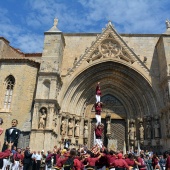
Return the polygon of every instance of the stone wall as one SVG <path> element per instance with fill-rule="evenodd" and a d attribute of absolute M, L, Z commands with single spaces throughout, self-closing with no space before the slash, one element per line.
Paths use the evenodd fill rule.
<path fill-rule="evenodd" d="M 0 94 L 1 98 L 0 99 L 0 116 L 4 119 L 4 123 L 2 126 L 3 129 L 9 128 L 11 125 L 11 121 L 12 119 L 16 119 L 19 121 L 18 128 L 25 131 L 30 131 L 30 127 L 26 126 L 26 121 L 30 121 L 31 115 L 34 96 L 36 85 L 36 80 L 38 68 L 39 66 L 33 62 L 25 61 L 22 62 L 21 60 L 17 61 L 18 60 L 13 61 L 7 60 L 9 61 L 1 61 L 0 64 L 0 90 L 1 88 Z M 7 113 L 3 108 L 4 98 L 4 94 L 5 90 L 4 83 L 5 79 L 10 75 L 12 75 L 15 79 L 15 83 L 13 91 L 11 106 L 11 108 Z M 2 142 L 4 137 L 4 132 L 0 138 Z M 31 121 L 29 125 L 31 126 Z"/>

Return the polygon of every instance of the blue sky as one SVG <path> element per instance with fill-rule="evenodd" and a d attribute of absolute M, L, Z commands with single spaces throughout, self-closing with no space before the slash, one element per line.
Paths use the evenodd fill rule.
<path fill-rule="evenodd" d="M 50 29 L 53 25 L 53 21 L 55 17 L 59 19 L 58 28 L 64 33 L 100 33 L 105 26 L 110 19 L 118 33 L 126 33 L 149 34 L 160 34 L 166 31 L 165 19 L 170 19 L 170 0 L 1 0 L 0 5 L 0 36 L 5 38 L 9 41 L 11 46 L 18 48 L 22 51 L 27 53 L 42 52 L 44 37 L 44 32 Z"/>

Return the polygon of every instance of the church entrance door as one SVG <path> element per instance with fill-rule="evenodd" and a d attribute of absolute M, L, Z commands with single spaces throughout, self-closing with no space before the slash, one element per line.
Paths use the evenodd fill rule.
<path fill-rule="evenodd" d="M 126 142 L 126 135 L 125 137 L 126 127 L 125 120 L 123 119 L 112 119 L 111 122 L 111 134 L 108 139 L 107 132 L 107 128 L 106 119 L 102 119 L 102 123 L 104 124 L 104 128 L 102 138 L 104 146 L 117 150 L 123 150 L 124 142 L 125 140 Z M 91 126 L 91 140 L 90 142 L 91 148 L 94 144 L 94 133 L 96 121 L 95 119 L 92 119 Z"/>

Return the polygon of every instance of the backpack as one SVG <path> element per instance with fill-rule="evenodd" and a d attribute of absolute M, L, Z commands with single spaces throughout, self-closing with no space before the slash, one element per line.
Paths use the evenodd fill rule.
<path fill-rule="evenodd" d="M 64 170 L 73 170 L 74 168 L 74 158 L 68 158 L 64 164 L 63 166 Z"/>

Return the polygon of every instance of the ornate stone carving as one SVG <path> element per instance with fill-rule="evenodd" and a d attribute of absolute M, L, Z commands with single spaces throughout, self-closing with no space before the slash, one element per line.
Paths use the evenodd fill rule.
<path fill-rule="evenodd" d="M 66 120 L 67 119 L 63 118 L 61 124 L 61 134 L 62 136 L 66 135 L 66 129 L 67 127 Z"/>
<path fill-rule="evenodd" d="M 72 136 L 73 134 L 73 130 L 74 126 L 73 123 L 73 119 L 71 118 L 69 119 L 68 128 L 68 136 Z"/>
<path fill-rule="evenodd" d="M 151 123 L 152 122 L 148 121 L 146 127 L 146 137 L 147 139 L 151 139 Z"/>
<path fill-rule="evenodd" d="M 107 39 L 103 41 L 102 44 L 99 45 L 99 50 L 104 57 L 115 57 L 120 54 L 121 48 L 119 44 L 113 39 Z"/>
<path fill-rule="evenodd" d="M 84 138 L 87 139 L 88 139 L 88 123 L 89 122 L 85 121 L 84 128 Z"/>
<path fill-rule="evenodd" d="M 95 61 L 96 60 L 102 58 L 108 58 L 108 57 L 121 59 L 127 62 L 131 62 L 132 63 L 134 62 L 132 58 L 130 56 L 120 45 L 117 41 L 110 36 L 111 37 L 109 37 L 102 41 L 102 43 L 98 46 L 87 60 L 87 62 Z"/>
<path fill-rule="evenodd" d="M 46 124 L 47 113 L 45 108 L 42 108 L 40 111 L 39 125 L 39 129 L 44 129 Z"/>
<path fill-rule="evenodd" d="M 141 121 L 139 129 L 139 135 L 140 133 L 139 137 L 140 135 L 140 140 L 144 140 L 144 128 L 142 123 Z"/>
<path fill-rule="evenodd" d="M 131 121 L 130 124 L 129 133 L 129 137 L 131 145 L 135 144 L 134 143 L 135 138 L 136 134 L 136 131 L 134 125 L 134 121 Z"/>
<path fill-rule="evenodd" d="M 159 119 L 156 119 L 154 125 L 154 136 L 155 138 L 159 138 L 160 136 L 160 126 L 158 120 Z"/>
<path fill-rule="evenodd" d="M 75 129 L 75 137 L 79 137 L 80 133 L 80 127 L 79 123 L 80 125 L 80 120 L 76 120 Z"/>

